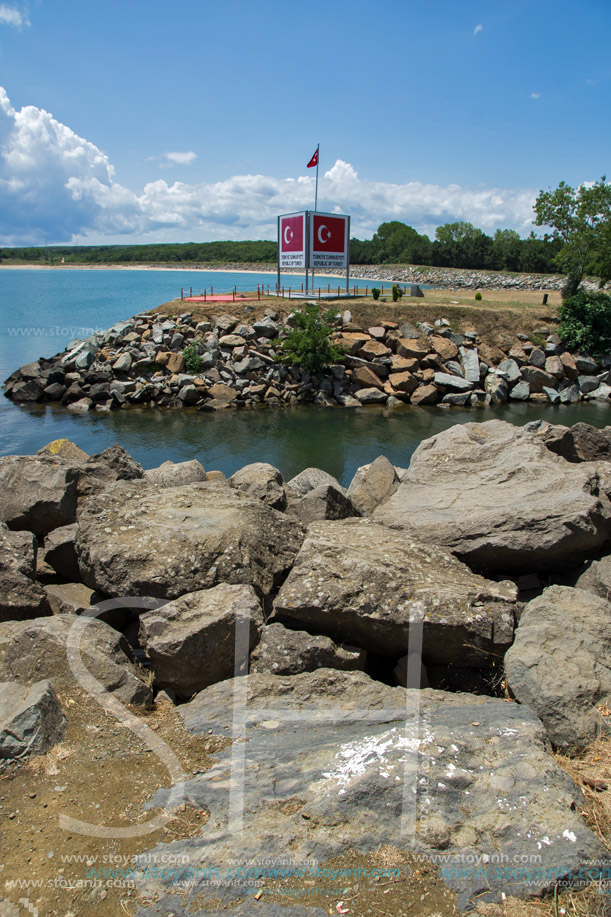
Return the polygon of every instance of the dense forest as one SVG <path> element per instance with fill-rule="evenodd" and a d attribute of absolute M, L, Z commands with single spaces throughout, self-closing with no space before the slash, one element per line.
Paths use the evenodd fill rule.
<path fill-rule="evenodd" d="M 431 266 L 547 273 L 558 271 L 555 259 L 562 244 L 548 236 L 538 237 L 532 233 L 524 240 L 513 230 L 499 230 L 491 237 L 467 222 L 448 223 L 438 227 L 433 241 L 401 221 L 383 222 L 371 240 L 351 239 L 351 264 L 377 264 L 400 263 Z M 277 261 L 277 243 L 272 241 L 220 241 L 205 243 L 161 243 L 146 245 L 56 246 L 21 248 L 0 248 L 0 259 L 45 263 L 88 264 L 121 263 L 252 263 L 273 262 Z"/>

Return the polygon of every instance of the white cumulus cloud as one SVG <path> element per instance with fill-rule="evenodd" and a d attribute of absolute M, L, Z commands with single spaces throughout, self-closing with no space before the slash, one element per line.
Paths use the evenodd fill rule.
<path fill-rule="evenodd" d="M 197 158 L 197 154 L 191 150 L 187 152 L 169 152 L 163 155 L 164 157 L 170 164 L 189 165 Z"/>
<path fill-rule="evenodd" d="M 238 175 L 210 183 L 168 182 L 162 179 L 148 182 L 137 193 L 116 182 L 114 168 L 104 152 L 41 109 L 28 105 L 17 112 L 0 86 L 0 246 L 42 244 L 46 235 L 51 243 L 70 242 L 74 237 L 97 242 L 129 238 L 134 241 L 170 241 L 275 238 L 277 214 L 314 208 L 314 175 L 280 178 L 263 175 Z M 318 209 L 351 214 L 353 235 L 363 238 L 372 235 L 382 221 L 401 220 L 432 236 L 438 224 L 464 219 L 491 233 L 499 226 L 529 232 L 536 193 L 532 189 L 470 188 L 455 184 L 393 183 L 361 180 L 352 164 L 339 160 L 319 178 Z M 185 162 L 196 154 L 174 152 Z"/>
<path fill-rule="evenodd" d="M 536 100 L 540 98 L 541 98 L 541 94 L 537 92 L 533 92 L 530 94 L 530 98 Z"/>
<path fill-rule="evenodd" d="M 476 35 L 483 31 L 483 26 L 482 24 L 478 24 L 474 29 L 474 30 L 473 34 Z"/>
<path fill-rule="evenodd" d="M 12 7 L 5 4 L 0 4 L 0 25 L 10 25 L 17 28 L 30 24 L 25 14 L 15 7 Z"/>

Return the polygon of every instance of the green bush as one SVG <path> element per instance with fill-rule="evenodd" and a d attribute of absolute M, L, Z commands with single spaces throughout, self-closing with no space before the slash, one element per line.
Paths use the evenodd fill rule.
<path fill-rule="evenodd" d="M 382 291 L 378 288 L 373 287 L 371 291 L 373 299 L 378 300 L 380 296 L 381 292 Z"/>
<path fill-rule="evenodd" d="M 474 297 L 476 301 L 481 301 L 482 299 L 482 295 L 480 291 L 476 292 L 475 297 Z"/>
<path fill-rule="evenodd" d="M 185 369 L 187 374 L 195 375 L 201 371 L 203 361 L 194 344 L 189 344 L 183 351 L 183 356 L 185 359 Z"/>
<path fill-rule="evenodd" d="M 559 335 L 569 349 L 585 351 L 595 356 L 611 351 L 611 296 L 601 292 L 593 292 L 583 290 L 564 300 L 559 309 L 560 322 Z"/>
<path fill-rule="evenodd" d="M 403 295 L 403 292 L 399 286 L 395 284 L 392 287 L 392 296 L 393 302 L 397 302 Z"/>
<path fill-rule="evenodd" d="M 333 331 L 332 323 L 338 319 L 337 310 L 328 310 L 322 314 L 318 305 L 310 305 L 295 316 L 295 327 L 287 335 L 278 348 L 276 357 L 276 361 L 300 367 L 307 372 L 315 375 L 322 374 L 327 367 L 341 360 L 343 352 L 332 344 L 330 338 Z"/>

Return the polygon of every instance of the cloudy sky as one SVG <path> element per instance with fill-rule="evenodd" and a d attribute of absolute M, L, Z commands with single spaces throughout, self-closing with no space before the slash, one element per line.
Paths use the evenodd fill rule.
<path fill-rule="evenodd" d="M 610 171 L 611 5 L 608 0 L 436 0 L 333 0 L 326 4 L 272 0 L 173 0 L 101 0 L 96 5 L 67 0 L 0 0 L 0 245 L 274 238 L 277 214 L 314 207 L 314 171 L 305 165 L 320 142 L 319 209 L 352 214 L 353 236 L 370 237 L 381 221 L 399 219 L 432 236 L 437 224 L 467 219 L 491 234 L 500 226 L 530 232 L 533 202 L 539 189 L 597 179 Z"/>

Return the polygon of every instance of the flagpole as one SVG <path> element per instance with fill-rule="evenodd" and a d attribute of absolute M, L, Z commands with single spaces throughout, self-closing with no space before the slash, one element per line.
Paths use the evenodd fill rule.
<path fill-rule="evenodd" d="M 315 192 L 315 207 L 314 212 L 318 211 L 317 210 L 318 185 L 319 165 L 319 148 L 320 144 L 318 143 L 316 153 L 316 169 Z M 312 291 L 314 291 L 314 269 L 312 266 Z"/>

